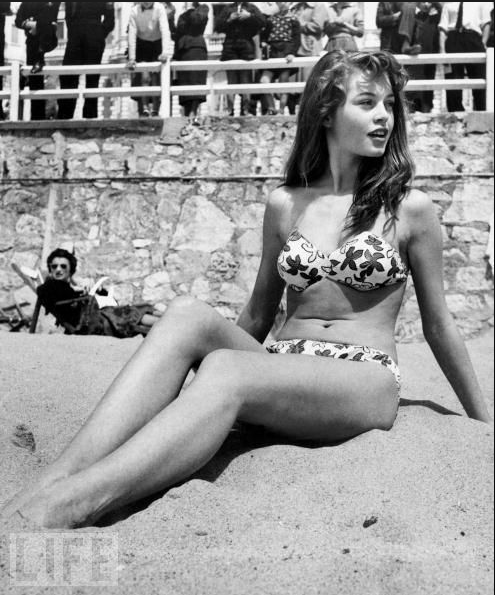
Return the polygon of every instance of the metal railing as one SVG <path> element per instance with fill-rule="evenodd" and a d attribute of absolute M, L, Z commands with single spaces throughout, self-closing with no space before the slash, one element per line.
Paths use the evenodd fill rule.
<path fill-rule="evenodd" d="M 70 89 L 51 89 L 39 90 L 21 89 L 21 78 L 29 75 L 30 67 L 22 67 L 18 62 L 0 68 L 0 76 L 4 76 L 4 90 L 0 92 L 0 100 L 10 100 L 10 121 L 18 121 L 19 117 L 21 101 L 38 99 L 85 98 L 93 97 L 104 98 L 157 96 L 161 98 L 160 116 L 164 118 L 172 116 L 172 100 L 174 96 L 205 95 L 212 99 L 217 95 L 232 94 L 303 93 L 305 82 L 278 83 L 230 84 L 216 80 L 215 74 L 232 70 L 272 70 L 292 68 L 301 69 L 311 67 L 318 61 L 318 56 L 307 58 L 295 58 L 289 66 L 284 59 L 257 60 L 249 61 L 237 60 L 222 62 L 218 60 L 196 61 L 174 61 L 146 63 L 138 63 L 134 72 L 161 72 L 160 86 L 138 86 L 124 85 L 108 87 L 87 88 L 80 84 L 78 88 Z M 487 95 L 486 110 L 494 112 L 494 55 L 493 48 L 489 48 L 486 53 L 426 54 L 416 56 L 396 55 L 399 62 L 406 66 L 429 64 L 446 65 L 457 63 L 486 64 L 486 79 L 455 79 L 409 80 L 407 87 L 407 91 L 429 91 L 463 89 L 485 89 Z M 125 64 L 103 64 L 99 65 L 67 66 L 45 66 L 43 75 L 57 76 L 71 74 L 76 75 L 97 74 L 105 76 L 120 75 L 130 79 L 131 73 Z M 180 71 L 200 71 L 208 73 L 207 85 L 172 85 L 173 74 Z"/>

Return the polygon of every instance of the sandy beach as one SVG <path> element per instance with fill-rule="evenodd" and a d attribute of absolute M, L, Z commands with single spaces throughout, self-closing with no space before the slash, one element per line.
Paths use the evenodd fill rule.
<path fill-rule="evenodd" d="M 425 343 L 399 345 L 399 353 L 403 381 L 402 404 L 395 427 L 389 432 L 373 431 L 338 445 L 324 446 L 281 443 L 264 434 L 234 430 L 216 457 L 194 477 L 156 499 L 140 511 L 99 530 L 118 537 L 118 587 L 17 587 L 9 567 L 9 526 L 0 520 L 0 591 L 5 594 L 92 593 L 196 595 L 487 595 L 493 593 L 493 426 L 468 420 Z M 0 333 L 0 505 L 55 456 L 80 426 L 122 365 L 140 344 L 141 339 L 123 340 L 100 337 Z M 493 331 L 467 344 L 493 416 Z"/>

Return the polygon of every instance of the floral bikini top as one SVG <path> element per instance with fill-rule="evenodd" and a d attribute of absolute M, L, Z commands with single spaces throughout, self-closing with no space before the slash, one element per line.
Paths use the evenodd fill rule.
<path fill-rule="evenodd" d="M 408 272 L 397 250 L 381 237 L 366 231 L 360 233 L 340 246 L 330 254 L 326 254 L 319 250 L 296 229 L 291 232 L 279 256 L 277 265 L 280 276 L 288 284 L 289 288 L 297 292 L 302 292 L 310 286 L 324 279 L 331 280 L 348 286 L 359 291 L 369 291 L 397 283 L 404 282 L 407 278 Z"/>

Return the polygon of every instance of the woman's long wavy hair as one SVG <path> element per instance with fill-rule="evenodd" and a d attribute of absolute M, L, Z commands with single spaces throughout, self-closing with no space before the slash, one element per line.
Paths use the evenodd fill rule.
<path fill-rule="evenodd" d="M 296 136 L 285 170 L 285 185 L 291 187 L 306 186 L 317 180 L 329 169 L 329 157 L 324 120 L 335 115 L 336 109 L 345 102 L 348 79 L 353 72 L 361 71 L 371 78 L 386 76 L 390 82 L 395 99 L 393 111 L 395 123 L 383 157 L 378 158 L 363 158 L 359 168 L 351 207 L 348 214 L 344 230 L 347 235 L 367 230 L 373 225 L 383 205 L 388 216 L 387 226 L 396 221 L 399 204 L 406 194 L 414 172 L 414 168 L 407 144 L 406 113 L 404 91 L 408 76 L 395 58 L 388 52 L 374 51 L 344 52 L 338 49 L 323 56 L 315 66 L 306 84 L 300 106 Z"/>

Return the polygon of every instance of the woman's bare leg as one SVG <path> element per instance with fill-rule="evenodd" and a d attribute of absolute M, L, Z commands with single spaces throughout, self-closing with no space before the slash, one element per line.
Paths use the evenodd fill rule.
<path fill-rule="evenodd" d="M 394 377 L 385 367 L 372 363 L 355 362 L 301 355 L 275 355 L 227 350 L 219 350 L 206 357 L 192 383 L 177 399 L 119 448 L 87 469 L 54 485 L 21 508 L 21 514 L 47 527 L 72 527 L 90 524 L 106 512 L 170 486 L 187 477 L 206 463 L 220 447 L 236 419 L 262 425 L 295 438 L 336 440 L 346 438 L 374 428 L 388 429 L 394 421 L 398 404 Z"/>
<path fill-rule="evenodd" d="M 177 298 L 153 327 L 143 343 L 115 379 L 89 418 L 57 460 L 46 468 L 31 490 L 23 490 L 23 495 L 14 497 L 2 510 L 3 514 L 11 514 L 35 492 L 61 478 L 69 476 L 91 465 L 117 448 L 177 397 L 192 366 L 213 351 L 222 348 L 265 352 L 262 346 L 243 330 L 225 319 L 212 308 L 204 303 L 190 298 Z"/>

